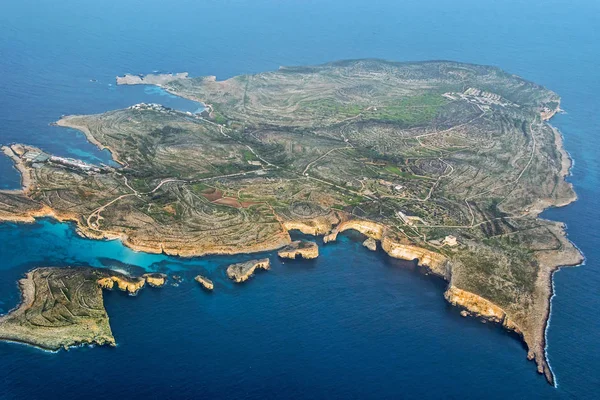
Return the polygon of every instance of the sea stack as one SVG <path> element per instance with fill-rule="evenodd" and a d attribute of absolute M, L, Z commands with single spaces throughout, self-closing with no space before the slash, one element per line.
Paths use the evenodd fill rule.
<path fill-rule="evenodd" d="M 377 242 L 375 239 L 371 238 L 368 238 L 363 242 L 363 246 L 372 251 L 376 251 L 377 247 Z"/>
<path fill-rule="evenodd" d="M 227 269 L 227 274 L 229 278 L 238 283 L 244 282 L 250 278 L 253 274 L 256 269 L 262 269 L 266 270 L 270 269 L 270 262 L 268 258 L 256 260 L 251 260 L 243 263 L 239 263 L 230 265 Z"/>
<path fill-rule="evenodd" d="M 144 273 L 143 278 L 145 278 L 147 284 L 152 287 L 161 287 L 165 285 L 167 279 L 167 275 L 160 273 L 148 273 L 150 274 L 145 274 Z"/>
<path fill-rule="evenodd" d="M 210 290 L 211 292 L 214 288 L 214 285 L 212 281 L 209 279 L 201 275 L 197 275 L 195 278 L 195 280 L 203 286 L 206 290 Z"/>
<path fill-rule="evenodd" d="M 278 256 L 282 258 L 296 259 L 298 257 L 306 259 L 312 259 L 317 258 L 319 253 L 317 244 L 315 242 L 298 240 L 293 242 L 287 246 L 278 251 Z"/>

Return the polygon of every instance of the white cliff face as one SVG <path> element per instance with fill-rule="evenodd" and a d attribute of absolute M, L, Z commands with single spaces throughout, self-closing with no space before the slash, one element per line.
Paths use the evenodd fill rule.
<path fill-rule="evenodd" d="M 315 218 L 308 220 L 291 220 L 283 222 L 283 225 L 286 230 L 298 230 L 304 234 L 313 235 L 322 235 L 326 234 L 331 231 L 333 224 L 340 222 L 336 219 L 328 218 Z"/>
<path fill-rule="evenodd" d="M 482 317 L 500 323 L 504 322 L 506 315 L 504 310 L 487 300 L 475 294 L 458 288 L 454 286 L 450 286 L 447 290 L 444 295 L 447 301 L 453 305 L 465 308 L 469 314 Z"/>
<path fill-rule="evenodd" d="M 385 230 L 384 226 L 378 223 L 370 221 L 360 220 L 352 220 L 343 222 L 335 229 L 329 234 L 324 237 L 324 241 L 325 243 L 336 240 L 339 233 L 344 231 L 353 229 L 361 233 L 370 238 L 377 240 L 381 240 L 383 236 Z"/>
<path fill-rule="evenodd" d="M 390 257 L 407 260 L 417 260 L 419 265 L 427 267 L 434 273 L 443 277 L 448 280 L 451 273 L 449 260 L 441 254 L 416 246 L 406 244 L 402 244 L 394 241 L 387 236 L 384 236 L 381 243 L 382 244 L 382 248 Z"/>

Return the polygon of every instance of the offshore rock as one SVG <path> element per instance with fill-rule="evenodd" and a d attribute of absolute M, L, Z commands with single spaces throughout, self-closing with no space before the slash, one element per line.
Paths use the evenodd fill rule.
<path fill-rule="evenodd" d="M 363 242 L 363 246 L 372 251 L 376 251 L 377 249 L 377 244 L 376 240 L 372 238 L 368 238 Z"/>
<path fill-rule="evenodd" d="M 145 274 L 141 277 L 145 278 L 146 282 L 149 286 L 154 287 L 161 287 L 165 285 L 167 279 L 167 275 L 160 273 L 148 273 L 150 274 Z"/>
<path fill-rule="evenodd" d="M 230 265 L 227 269 L 227 274 L 230 279 L 238 283 L 244 282 L 250 278 L 253 274 L 256 269 L 262 269 L 266 270 L 270 269 L 270 262 L 268 258 L 256 260 L 251 260 L 243 263 L 239 263 Z"/>
<path fill-rule="evenodd" d="M 214 285 L 212 281 L 209 279 L 201 275 L 197 275 L 195 278 L 195 280 L 199 283 L 206 289 L 211 291 L 214 289 Z"/>
<path fill-rule="evenodd" d="M 298 257 L 306 259 L 313 259 L 318 257 L 318 246 L 315 242 L 298 240 L 293 242 L 289 245 L 285 247 L 278 251 L 278 256 L 282 258 L 296 259 Z"/>

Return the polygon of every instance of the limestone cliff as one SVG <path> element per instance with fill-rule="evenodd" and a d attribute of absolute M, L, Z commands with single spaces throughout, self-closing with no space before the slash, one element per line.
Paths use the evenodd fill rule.
<path fill-rule="evenodd" d="M 101 288 L 108 289 L 113 289 L 115 284 L 116 283 L 119 290 L 128 292 L 129 294 L 134 295 L 142 288 L 143 288 L 146 282 L 146 279 L 142 277 L 140 278 L 130 278 L 123 276 L 107 276 L 109 277 L 102 278 L 98 280 L 98 283 Z"/>
<path fill-rule="evenodd" d="M 337 222 L 324 218 L 313 218 L 315 219 L 303 220 L 292 220 L 284 221 L 282 224 L 285 229 L 289 231 L 292 230 L 298 230 L 304 234 L 313 235 L 323 235 L 331 231 L 332 225 Z"/>
<path fill-rule="evenodd" d="M 377 249 L 377 242 L 375 239 L 371 238 L 367 238 L 363 243 L 363 246 L 372 251 L 376 251 Z"/>
<path fill-rule="evenodd" d="M 282 258 L 296 259 L 297 257 L 307 259 L 312 259 L 317 258 L 319 253 L 317 244 L 313 242 L 309 241 L 303 241 L 299 240 L 294 242 L 278 251 L 278 256 Z"/>
<path fill-rule="evenodd" d="M 239 263 L 230 265 L 227 269 L 227 274 L 230 279 L 238 283 L 244 282 L 250 278 L 253 274 L 256 269 L 262 269 L 266 270 L 270 269 L 270 261 L 267 257 L 263 259 L 255 260 L 251 260 L 243 263 Z"/>
<path fill-rule="evenodd" d="M 382 240 L 382 249 L 389 255 L 394 258 L 409 260 L 414 260 L 416 259 L 419 265 L 427 267 L 434 273 L 448 279 L 451 273 L 450 265 L 448 259 L 439 253 L 434 252 L 417 246 L 395 242 L 386 235 Z"/>
<path fill-rule="evenodd" d="M 144 285 L 146 278 L 131 278 L 109 269 L 82 267 L 77 268 L 67 267 L 53 268 L 38 268 L 28 272 L 26 277 L 19 281 L 22 300 L 20 305 L 5 316 L 0 317 L 0 340 L 24 343 L 52 350 L 85 344 L 106 345 L 115 346 L 115 340 L 112 334 L 107 314 L 103 304 L 102 288 L 111 288 L 116 284 L 122 290 L 134 293 Z"/>
<path fill-rule="evenodd" d="M 464 308 L 468 315 L 485 318 L 485 319 L 502 324 L 506 328 L 514 331 L 522 335 L 522 333 L 518 326 L 508 318 L 505 311 L 496 305 L 480 296 L 475 294 L 458 288 L 454 286 L 450 285 L 444 295 L 446 300 L 450 303 L 455 306 Z"/>
<path fill-rule="evenodd" d="M 142 276 L 145 280 L 148 285 L 152 287 L 161 287 L 165 285 L 167 279 L 167 275 L 159 273 L 148 273 L 150 274 L 145 274 Z"/>
<path fill-rule="evenodd" d="M 382 239 L 385 228 L 383 225 L 375 222 L 364 220 L 359 220 L 354 219 L 345 221 L 340 224 L 329 234 L 324 237 L 324 241 L 325 243 L 337 240 L 337 235 L 342 232 L 348 230 L 355 230 L 367 236 L 376 240 L 380 240 Z"/>

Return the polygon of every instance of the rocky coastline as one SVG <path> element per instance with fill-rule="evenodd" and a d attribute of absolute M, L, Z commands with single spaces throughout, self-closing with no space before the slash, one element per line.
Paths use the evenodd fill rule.
<path fill-rule="evenodd" d="M 228 267 L 226 271 L 228 277 L 232 280 L 238 283 L 246 281 L 252 277 L 256 269 L 270 270 L 270 261 L 267 257 L 262 259 L 250 260 L 246 262 L 233 264 Z"/>
<path fill-rule="evenodd" d="M 298 240 L 284 247 L 278 251 L 278 256 L 281 258 L 295 259 L 299 258 L 306 259 L 312 259 L 317 258 L 319 254 L 318 245 L 314 242 L 308 241 Z"/>
<path fill-rule="evenodd" d="M 61 221 L 75 221 L 78 226 L 78 233 L 89 238 L 114 240 L 119 239 L 127 246 L 137 251 L 188 257 L 218 254 L 230 255 L 278 250 L 281 258 L 296 258 L 296 254 L 306 259 L 315 258 L 318 254 L 318 245 L 310 245 L 305 249 L 298 248 L 301 242 L 292 242 L 287 230 L 298 230 L 306 234 L 322 235 L 325 243 L 335 241 L 339 233 L 348 230 L 356 230 L 375 242 L 380 240 L 382 250 L 391 257 L 406 260 L 416 260 L 420 266 L 428 268 L 432 272 L 452 283 L 452 264 L 447 258 L 436 252 L 398 241 L 386 233 L 386 226 L 372 221 L 351 219 L 341 214 L 337 214 L 341 221 L 335 226 L 331 220 L 320 218 L 312 220 L 287 220 L 281 225 L 287 229 L 279 242 L 243 247 L 201 248 L 194 246 L 181 246 L 181 242 L 175 246 L 165 243 L 144 242 L 139 240 L 133 240 L 124 234 L 105 232 L 99 233 L 86 227 L 76 215 L 58 214 L 48 206 L 43 206 L 24 215 L 0 215 L 0 220 L 16 222 L 34 222 L 36 218 L 51 217 Z M 536 361 L 540 373 L 544 374 L 550 383 L 555 382 L 548 364 L 545 349 L 546 343 L 545 336 L 552 292 L 552 273 L 561 267 L 579 265 L 584 258 L 566 238 L 563 228 L 559 227 L 557 235 L 563 239 L 565 248 L 570 250 L 546 254 L 541 264 L 544 268 L 537 281 L 538 295 L 540 299 L 537 313 L 539 322 L 529 329 L 519 327 L 503 310 L 504 318 L 498 318 L 498 311 L 490 312 L 485 311 L 501 309 L 479 295 L 480 302 L 467 301 L 456 295 L 458 288 L 446 292 L 445 297 L 451 303 L 465 309 L 471 315 L 502 324 L 506 328 L 519 333 L 529 348 L 528 358 Z M 125 283 L 120 279 L 106 278 L 103 282 L 103 286 L 112 288 L 115 283 L 119 289 L 134 294 L 146 283 L 146 279 Z M 567 177 L 571 162 L 563 148 L 560 133 L 555 128 L 556 140 L 562 159 L 562 178 Z M 574 196 L 554 204 L 550 198 L 539 202 L 539 207 L 532 210 L 538 216 L 546 207 L 566 205 L 576 200 Z M 27 167 L 20 163 L 18 155 L 11 152 L 10 156 L 23 176 L 28 176 Z M 30 190 L 31 182 L 24 179 L 22 191 Z M 491 307 L 482 307 L 487 301 Z M 4 147 L 3 152 L 9 153 Z"/>
<path fill-rule="evenodd" d="M 362 244 L 363 244 L 363 246 L 372 251 L 376 251 L 377 249 L 377 242 L 375 239 L 371 238 L 367 238 Z"/>
<path fill-rule="evenodd" d="M 134 296 L 143 287 L 148 279 L 157 284 L 153 279 L 163 279 L 162 274 L 150 274 L 140 277 L 131 277 L 111 270 L 86 267 L 45 267 L 31 270 L 18 282 L 21 293 L 21 302 L 16 308 L 0 318 L 0 340 L 18 342 L 53 351 L 81 345 L 106 345 L 115 346 L 116 342 L 109 324 L 109 319 L 103 304 L 102 290 L 117 288 Z"/>
<path fill-rule="evenodd" d="M 122 166 L 127 166 L 128 164 L 120 159 L 120 157 L 117 151 L 96 139 L 87 126 L 78 124 L 72 121 L 79 116 L 73 115 L 69 116 L 65 116 L 60 119 L 52 124 L 56 126 L 68 128 L 75 129 L 83 133 L 88 141 L 94 145 L 101 150 L 108 150 L 111 154 L 112 159 Z"/>
<path fill-rule="evenodd" d="M 181 72 L 183 73 L 178 73 L 170 74 L 172 73 L 162 74 L 155 74 L 139 75 L 127 74 L 123 76 L 117 76 L 116 81 L 117 85 L 134 85 L 143 84 L 160 86 L 176 80 L 188 78 L 188 72 Z"/>

